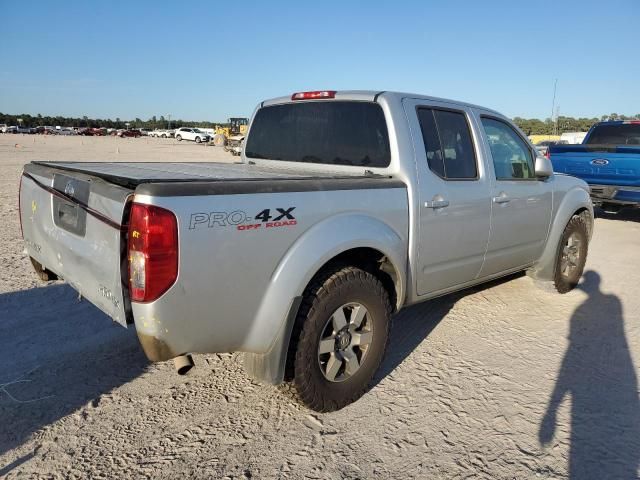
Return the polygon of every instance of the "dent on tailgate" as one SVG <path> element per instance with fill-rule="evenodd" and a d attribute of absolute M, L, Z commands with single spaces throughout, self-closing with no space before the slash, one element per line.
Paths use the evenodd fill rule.
<path fill-rule="evenodd" d="M 25 166 L 20 194 L 21 216 L 26 252 L 38 262 L 61 277 L 84 297 L 122 325 L 127 325 L 127 313 L 130 309 L 123 281 L 126 277 L 126 271 L 123 272 L 123 254 L 124 241 L 122 224 L 127 201 L 132 192 L 128 189 L 110 184 L 94 177 L 77 172 L 72 173 L 58 170 L 51 166 L 30 164 Z"/>

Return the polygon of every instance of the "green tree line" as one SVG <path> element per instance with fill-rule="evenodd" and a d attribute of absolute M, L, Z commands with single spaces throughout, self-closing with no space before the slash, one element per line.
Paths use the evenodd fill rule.
<path fill-rule="evenodd" d="M 557 133 L 560 134 L 567 132 L 586 132 L 594 124 L 600 121 L 613 120 L 640 120 L 640 113 L 633 116 L 620 115 L 616 113 L 608 115 L 604 115 L 599 118 L 577 118 L 562 116 L 558 116 L 557 120 Z M 556 125 L 556 121 L 549 118 L 544 120 L 536 119 L 527 119 L 516 116 L 513 120 L 522 130 L 526 135 L 549 135 L 553 133 Z"/>
<path fill-rule="evenodd" d="M 40 114 L 35 115 L 25 114 L 15 115 L 0 113 L 0 124 L 19 125 L 18 119 L 22 119 L 22 125 L 29 127 L 44 126 L 114 128 L 126 128 L 126 124 L 129 123 L 130 128 L 138 128 L 161 129 L 185 127 L 195 127 L 212 128 L 216 125 L 226 125 L 223 123 L 216 123 L 208 121 L 187 121 L 180 119 L 170 121 L 163 116 L 158 117 L 154 116 L 147 120 L 136 118 L 132 120 L 114 119 L 91 119 L 86 116 L 80 118 L 57 116 L 44 116 Z M 558 135 L 565 132 L 586 131 L 596 122 L 607 120 L 640 120 L 640 114 L 629 116 L 613 113 L 608 115 L 604 115 L 599 118 L 578 118 L 559 116 L 557 120 L 557 129 Z M 549 135 L 553 133 L 556 122 L 549 118 L 544 120 L 515 117 L 514 122 L 528 135 Z"/>
<path fill-rule="evenodd" d="M 47 126 L 107 128 L 125 129 L 128 122 L 130 128 L 168 129 L 170 124 L 170 128 L 189 127 L 195 127 L 212 128 L 216 125 L 224 125 L 224 123 L 216 123 L 208 121 L 187 121 L 180 119 L 171 119 L 170 121 L 163 116 L 158 117 L 154 116 L 147 120 L 136 118 L 132 120 L 120 119 L 95 119 L 84 116 L 80 118 L 57 116 L 44 116 L 40 114 L 35 115 L 25 114 L 16 115 L 0 113 L 0 124 L 4 124 L 12 126 L 16 126 L 20 124 L 18 118 L 22 120 L 21 124 L 28 127 Z"/>

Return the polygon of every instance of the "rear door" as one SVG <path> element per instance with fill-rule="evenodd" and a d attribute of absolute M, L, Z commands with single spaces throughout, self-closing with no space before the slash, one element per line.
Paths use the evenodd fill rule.
<path fill-rule="evenodd" d="M 124 228 L 122 224 L 127 200 L 131 194 L 131 190 L 111 184 L 95 177 L 76 172 L 69 172 L 41 165 L 29 164 L 24 168 L 20 192 L 20 213 L 24 239 L 28 255 L 66 281 L 83 296 L 119 323 L 125 326 L 128 303 L 124 296 L 126 280 Z"/>
<path fill-rule="evenodd" d="M 417 269 L 417 291 L 419 295 L 436 293 L 474 280 L 480 272 L 489 237 L 490 214 L 491 210 L 490 188 L 482 152 L 478 147 L 480 140 L 477 136 L 469 110 L 458 106 L 453 107 L 449 104 L 415 99 L 404 99 L 404 105 L 412 133 L 416 155 L 419 196 L 420 200 Z"/>
<path fill-rule="evenodd" d="M 480 276 L 484 277 L 517 268 L 533 262 L 539 258 L 545 245 L 551 219 L 552 205 L 552 185 L 550 181 L 537 179 L 534 170 L 535 151 L 517 130 L 504 119 L 488 114 L 482 114 L 479 119 L 493 168 L 491 194 L 492 200 L 491 235 L 484 265 Z"/>

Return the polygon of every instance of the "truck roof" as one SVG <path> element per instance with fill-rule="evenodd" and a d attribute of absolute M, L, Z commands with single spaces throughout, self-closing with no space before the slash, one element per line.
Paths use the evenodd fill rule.
<path fill-rule="evenodd" d="M 601 121 L 593 125 L 612 125 L 633 124 L 640 124 L 640 120 L 609 120 L 605 121 Z"/>
<path fill-rule="evenodd" d="M 502 116 L 499 112 L 485 107 L 461 101 L 431 96 L 413 93 L 392 91 L 368 90 L 340 90 L 335 92 L 335 100 L 342 100 L 365 101 L 375 101 L 378 97 L 395 98 L 401 100 L 405 98 L 422 99 L 432 101 L 450 103 L 466 107 L 482 109 L 496 114 Z M 287 103 L 293 103 L 292 96 L 294 92 L 291 95 L 272 98 L 264 101 L 260 105 L 260 107 L 271 105 Z"/>

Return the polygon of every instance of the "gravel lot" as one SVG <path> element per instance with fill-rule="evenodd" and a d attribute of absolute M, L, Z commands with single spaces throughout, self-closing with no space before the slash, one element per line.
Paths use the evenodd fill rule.
<path fill-rule="evenodd" d="M 387 358 L 374 388 L 358 402 L 334 414 L 317 415 L 302 408 L 277 389 L 252 383 L 243 373 L 239 355 L 196 355 L 196 368 L 185 378 L 174 373 L 172 363 L 149 364 L 138 346 L 134 332 L 120 327 L 60 282 L 39 283 L 22 251 L 17 213 L 17 191 L 22 165 L 32 160 L 153 161 L 234 161 L 219 149 L 171 140 L 0 135 L 0 260 L 0 477 L 13 478 L 464 478 L 530 478 L 619 479 L 637 478 L 640 459 L 640 408 L 636 365 L 640 365 L 640 211 L 597 219 L 584 284 L 564 297 L 540 287 L 523 274 L 411 308 L 397 315 Z"/>

